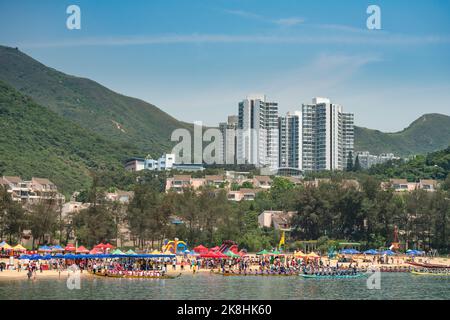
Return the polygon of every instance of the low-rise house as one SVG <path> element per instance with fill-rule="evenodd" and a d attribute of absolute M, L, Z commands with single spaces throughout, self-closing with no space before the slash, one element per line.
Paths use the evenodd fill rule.
<path fill-rule="evenodd" d="M 63 204 L 61 214 L 63 219 L 67 218 L 70 214 L 77 213 L 82 210 L 89 208 L 90 204 L 91 203 L 85 203 L 74 201 L 70 201 Z"/>
<path fill-rule="evenodd" d="M 284 176 L 281 178 L 285 178 L 286 179 L 295 185 L 301 185 L 303 184 L 303 180 L 301 178 L 290 176 Z"/>
<path fill-rule="evenodd" d="M 415 190 L 423 190 L 433 192 L 437 190 L 437 186 L 438 184 L 436 180 L 431 180 L 424 179 L 419 181 L 418 183 L 414 182 L 409 182 L 405 179 L 392 179 L 387 183 L 383 182 L 381 186 L 383 190 L 387 190 L 389 188 L 393 188 L 395 192 L 411 192 Z"/>
<path fill-rule="evenodd" d="M 227 182 L 225 178 L 223 176 L 219 175 L 206 175 L 205 178 L 205 185 L 214 187 L 219 188 Z"/>
<path fill-rule="evenodd" d="M 253 184 L 255 188 L 268 189 L 270 189 L 271 188 L 272 180 L 270 177 L 271 176 L 255 176 L 252 181 Z"/>
<path fill-rule="evenodd" d="M 420 180 L 419 185 L 419 189 L 425 190 L 428 191 L 433 192 L 437 190 L 437 182 L 436 180 L 426 179 L 422 179 L 424 180 Z"/>
<path fill-rule="evenodd" d="M 171 178 L 167 178 L 166 183 L 166 192 L 170 191 L 171 190 L 179 193 L 183 192 L 183 189 L 188 188 L 193 188 L 194 190 L 198 190 L 198 189 L 206 184 L 206 180 L 203 178 L 193 178 L 189 175 L 175 175 Z"/>
<path fill-rule="evenodd" d="M 360 190 L 361 189 L 360 184 L 357 180 L 353 179 L 343 179 L 341 183 L 342 187 L 345 188 L 354 188 L 358 190 Z"/>
<path fill-rule="evenodd" d="M 134 195 L 134 192 L 132 191 L 124 191 L 118 190 L 112 193 L 107 193 L 105 198 L 111 201 L 117 201 L 123 204 L 129 203 L 132 199 Z"/>
<path fill-rule="evenodd" d="M 244 200 L 245 201 L 251 201 L 255 200 L 256 196 L 257 193 L 263 191 L 262 189 L 254 189 L 242 188 L 239 190 L 233 191 L 229 191 L 227 195 L 228 200 L 233 201 L 239 202 Z"/>
<path fill-rule="evenodd" d="M 30 181 L 26 181 L 21 178 L 17 176 L 3 176 L 1 180 L 1 184 L 5 186 L 8 192 L 10 193 L 13 200 L 25 203 L 34 203 L 38 202 L 42 200 L 53 200 L 58 201 L 63 203 L 65 199 L 64 196 L 59 193 L 55 184 L 48 179 L 44 178 L 39 178 L 33 177 Z"/>
<path fill-rule="evenodd" d="M 406 191 L 408 192 L 413 191 L 417 189 L 417 184 L 412 182 L 408 182 L 406 179 L 391 179 L 390 182 L 391 187 L 397 192 L 402 192 Z"/>
<path fill-rule="evenodd" d="M 283 230 L 287 231 L 291 229 L 291 220 L 293 216 L 297 214 L 297 212 L 293 211 L 286 212 L 282 211 L 272 211 L 266 210 L 261 213 L 258 217 L 258 223 L 259 227 L 263 228 L 264 227 L 269 228 L 273 227 L 277 230 Z"/>

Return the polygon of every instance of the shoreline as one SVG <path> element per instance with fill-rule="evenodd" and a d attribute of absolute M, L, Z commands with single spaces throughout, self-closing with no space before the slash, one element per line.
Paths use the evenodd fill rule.
<path fill-rule="evenodd" d="M 71 272 L 67 270 L 60 272 L 56 270 L 44 270 L 43 272 L 37 271 L 30 280 L 28 279 L 26 270 L 22 270 L 19 272 L 16 270 L 3 270 L 0 274 L 0 282 L 25 280 L 33 281 L 44 279 L 51 279 L 66 280 Z M 399 257 L 394 259 L 394 264 L 373 264 L 369 262 L 363 262 L 362 258 L 358 258 L 358 267 L 366 267 L 371 266 L 387 268 L 404 267 L 412 266 L 406 263 L 404 258 Z M 192 270 L 189 266 L 185 266 L 184 270 L 182 270 L 178 264 L 175 270 L 168 266 L 167 275 L 190 274 L 190 275 L 194 274 Z M 417 262 L 427 260 L 428 263 L 450 265 L 450 258 L 442 257 L 438 257 L 436 258 L 424 258 L 414 260 Z M 195 274 L 200 274 L 210 273 L 212 269 L 197 269 Z M 79 273 L 82 278 L 91 277 L 95 276 L 86 271 L 84 271 Z M 330 265 L 336 265 L 337 260 L 335 259 L 330 260 Z M 347 262 L 345 263 L 340 263 L 338 264 L 345 266 L 350 264 Z M 323 258 L 324 264 L 328 262 L 328 258 Z M 258 266 L 251 266 L 250 269 L 254 269 Z"/>

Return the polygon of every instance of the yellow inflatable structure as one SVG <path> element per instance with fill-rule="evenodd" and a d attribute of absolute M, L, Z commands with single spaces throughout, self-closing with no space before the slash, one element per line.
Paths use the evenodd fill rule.
<path fill-rule="evenodd" d="M 177 251 L 181 251 L 182 252 L 186 250 L 187 249 L 187 245 L 186 242 L 182 241 L 181 242 L 178 238 L 174 238 L 176 239 L 168 241 L 162 246 L 162 252 L 169 252 L 173 254 L 177 254 Z"/>

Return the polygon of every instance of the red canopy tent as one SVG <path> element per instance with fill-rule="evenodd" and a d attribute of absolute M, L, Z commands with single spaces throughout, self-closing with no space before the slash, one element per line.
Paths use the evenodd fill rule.
<path fill-rule="evenodd" d="M 103 250 L 99 248 L 94 248 L 88 252 L 91 254 L 98 254 L 103 253 Z"/>
<path fill-rule="evenodd" d="M 202 245 L 198 245 L 200 246 L 195 247 L 193 250 L 198 253 L 206 253 L 208 252 L 208 248 Z"/>
<path fill-rule="evenodd" d="M 217 251 L 221 248 L 218 246 L 216 246 L 210 249 L 212 251 Z"/>
<path fill-rule="evenodd" d="M 105 246 L 105 249 L 112 249 L 115 247 L 109 243 L 108 242 Z"/>
<path fill-rule="evenodd" d="M 76 250 L 76 253 L 89 253 L 89 250 L 83 246 L 79 246 Z"/>
<path fill-rule="evenodd" d="M 74 244 L 69 243 L 64 249 L 64 251 L 73 252 L 77 251 L 76 250 L 75 246 L 74 245 Z"/>
<path fill-rule="evenodd" d="M 209 251 L 209 252 L 201 254 L 200 255 L 201 258 L 228 258 L 228 256 L 220 252 Z"/>

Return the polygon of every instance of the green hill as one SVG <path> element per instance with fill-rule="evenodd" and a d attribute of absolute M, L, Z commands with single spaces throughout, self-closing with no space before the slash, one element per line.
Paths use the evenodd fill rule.
<path fill-rule="evenodd" d="M 19 175 L 27 179 L 33 177 L 47 177 L 54 182 L 63 193 L 67 195 L 76 190 L 87 187 L 90 183 L 90 169 L 122 170 L 122 162 L 127 155 L 137 151 L 132 148 L 116 145 L 83 128 L 72 122 L 67 120 L 48 109 L 36 103 L 13 88 L 0 81 L 0 143 L 0 175 Z"/>
<path fill-rule="evenodd" d="M 170 140 L 170 135 L 175 128 L 189 128 L 188 124 L 180 122 L 156 107 L 141 100 L 125 96 L 112 91 L 91 80 L 68 75 L 48 67 L 42 64 L 23 53 L 18 49 L 0 46 L 0 79 L 43 106 L 45 106 L 65 118 L 73 121 L 83 127 L 96 132 L 99 136 L 116 143 L 124 145 L 134 144 L 142 155 L 150 153 L 155 157 L 161 153 L 170 151 L 173 144 Z"/>
<path fill-rule="evenodd" d="M 450 116 L 439 114 L 427 114 L 422 116 L 411 124 L 408 128 L 396 133 L 384 133 L 380 131 L 359 127 L 355 127 L 355 151 L 369 151 L 373 154 L 388 153 L 393 153 L 399 156 L 408 156 L 418 154 L 424 154 L 446 148 L 450 145 Z"/>

